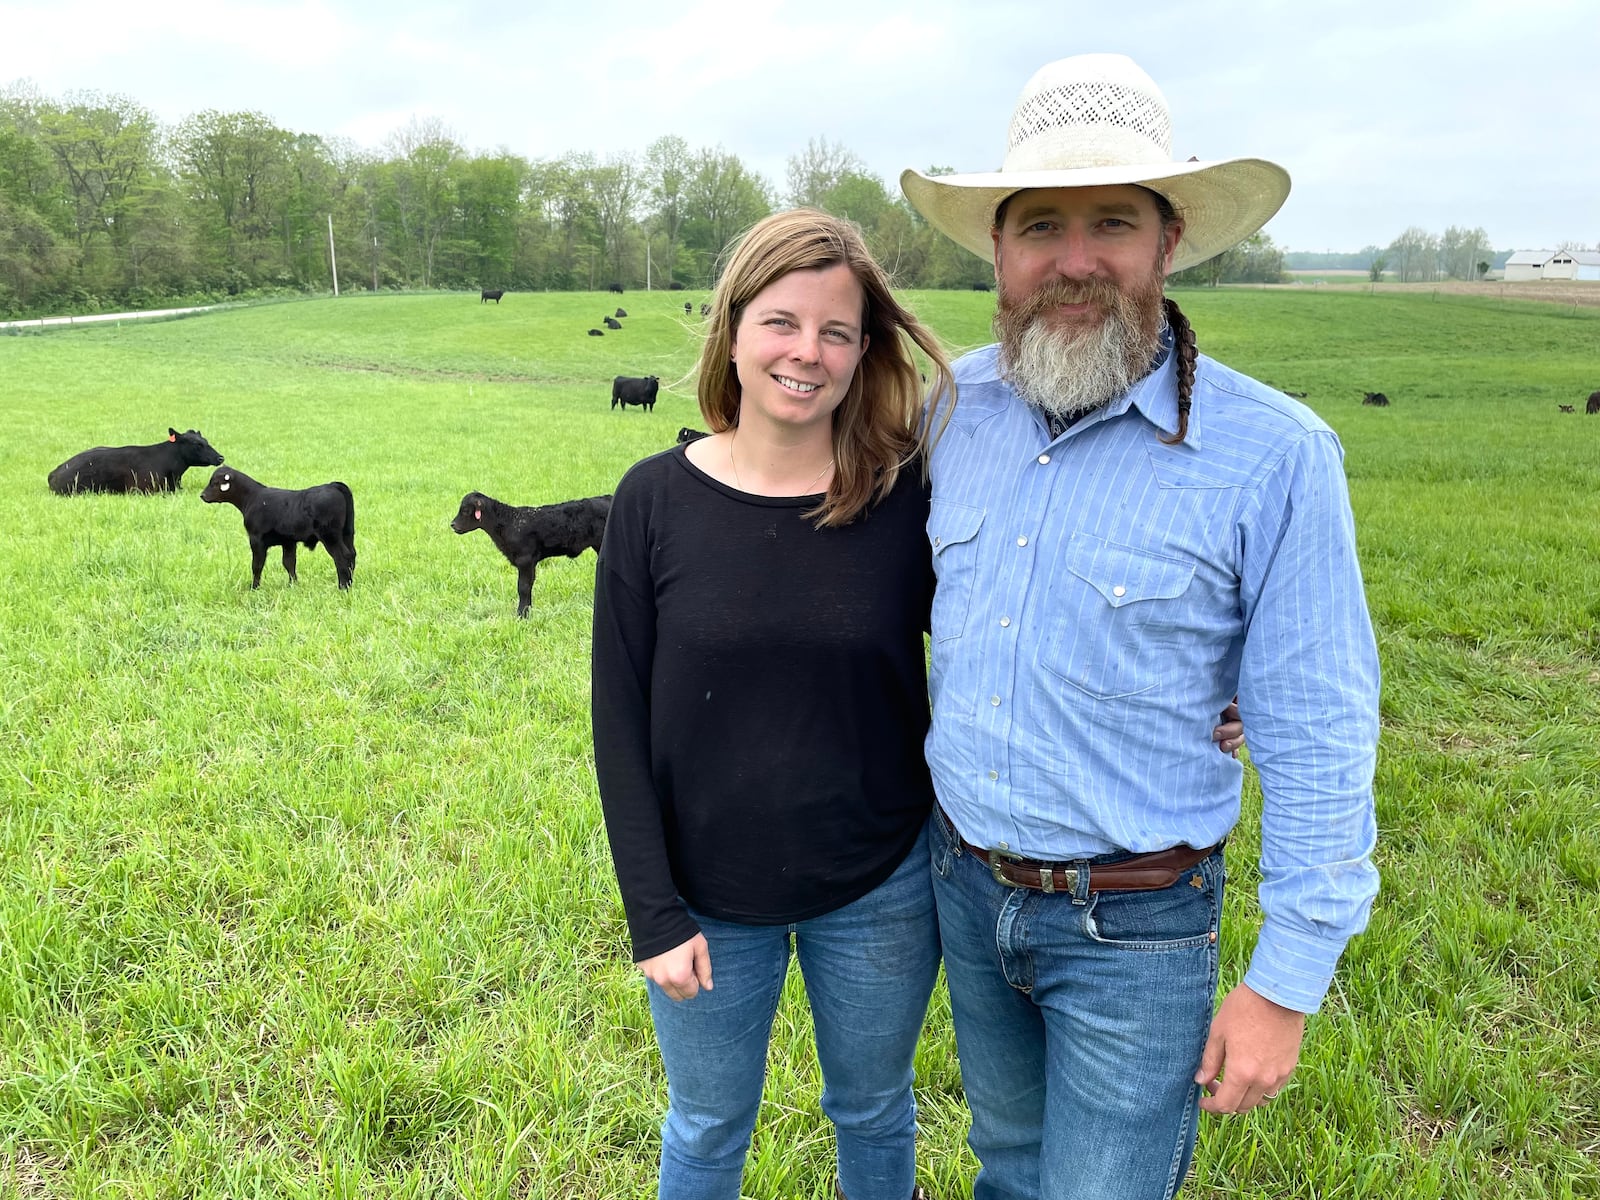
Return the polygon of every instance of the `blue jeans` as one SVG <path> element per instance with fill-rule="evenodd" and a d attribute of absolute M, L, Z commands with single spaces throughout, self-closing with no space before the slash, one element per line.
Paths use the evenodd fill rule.
<path fill-rule="evenodd" d="M 1216 941 L 1225 875 L 1220 850 L 1186 872 L 1175 886 L 1154 892 L 1088 892 L 1082 874 L 1077 893 L 1048 894 L 1004 885 L 956 839 L 941 811 L 932 816 L 931 855 L 944 958 L 963 1084 L 973 1121 L 968 1141 L 980 1162 L 973 1200 L 1171 1200 L 1182 1183 L 1193 1150 L 1201 1091 L 1193 1081 L 1209 1029 L 1219 967 Z"/>
<path fill-rule="evenodd" d="M 914 1188 L 915 1118 L 913 1056 L 938 970 L 939 950 L 925 832 L 896 872 L 868 895 L 836 911 L 791 925 L 763 926 L 732 924 L 693 913 L 709 943 L 714 987 L 686 1001 L 674 1001 L 650 983 L 651 1012 L 668 1079 L 669 1107 L 662 1129 L 659 1200 L 736 1200 L 763 1087 L 769 1037 L 789 963 L 791 936 L 811 1009 L 824 1087 L 821 1104 L 836 1132 L 838 1182 L 847 1200 L 907 1200 Z"/>

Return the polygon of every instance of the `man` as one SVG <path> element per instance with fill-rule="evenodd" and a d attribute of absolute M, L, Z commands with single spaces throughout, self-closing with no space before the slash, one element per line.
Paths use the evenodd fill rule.
<path fill-rule="evenodd" d="M 1239 1114 L 1275 1097 L 1295 1068 L 1307 1013 L 1317 1010 L 1346 941 L 1363 927 L 1375 891 L 1373 781 L 1379 666 L 1361 584 L 1340 446 L 1330 428 L 1302 405 L 1197 353 L 1189 323 L 1162 293 L 1165 273 L 1203 261 L 1255 233 L 1287 198 L 1288 175 L 1261 159 L 1172 162 L 1166 100 L 1146 74 L 1122 55 L 1085 55 L 1046 65 L 1025 88 L 1013 117 L 1004 168 L 988 175 L 902 176 L 906 196 L 939 230 L 995 262 L 999 342 L 958 363 L 959 400 L 933 456 L 930 534 L 936 565 L 928 755 L 940 803 L 933 867 L 948 981 L 979 1170 L 974 1200 L 1139 1200 L 1176 1194 L 1191 1156 L 1199 1110 Z M 1223 841 L 1240 814 L 1241 766 L 1210 748 L 1214 715 L 1237 692 L 1262 787 L 1261 930 L 1247 972 L 1215 1012 Z"/>

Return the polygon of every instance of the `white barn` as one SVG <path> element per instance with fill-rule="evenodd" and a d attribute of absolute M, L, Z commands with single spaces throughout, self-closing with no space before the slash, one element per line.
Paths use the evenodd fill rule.
<path fill-rule="evenodd" d="M 1509 282 L 1536 281 L 1546 279 L 1600 281 L 1600 252 L 1588 251 L 1560 251 L 1538 250 L 1517 252 L 1509 258 L 1504 269 L 1504 281 Z"/>

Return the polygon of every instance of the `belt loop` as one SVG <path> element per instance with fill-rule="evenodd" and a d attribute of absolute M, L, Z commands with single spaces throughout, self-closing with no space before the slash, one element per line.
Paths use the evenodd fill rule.
<path fill-rule="evenodd" d="M 1092 867 L 1087 860 L 1079 860 L 1075 865 L 1076 885 L 1073 892 L 1073 904 L 1078 905 L 1084 905 L 1088 903 Z"/>

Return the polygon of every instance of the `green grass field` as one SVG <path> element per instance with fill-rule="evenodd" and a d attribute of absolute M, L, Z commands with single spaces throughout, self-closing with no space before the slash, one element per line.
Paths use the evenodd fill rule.
<path fill-rule="evenodd" d="M 487 539 L 447 529 L 466 490 L 531 504 L 610 491 L 624 469 L 698 420 L 690 386 L 700 294 L 628 294 L 624 331 L 584 337 L 618 301 L 604 295 L 347 297 L 235 310 L 184 320 L 0 337 L 0 1197 L 615 1197 L 653 1195 L 655 1129 L 665 1097 L 642 987 L 630 959 L 593 783 L 586 707 L 592 555 L 544 565 L 528 621 L 516 621 L 514 574 Z M 1206 352 L 1307 399 L 1342 435 L 1386 676 L 1378 796 L 1384 890 L 1310 1035 L 1292 1091 L 1255 1115 L 1203 1124 L 1189 1197 L 1600 1198 L 1600 417 L 1582 416 L 1582 399 L 1600 384 L 1600 313 L 1417 297 L 1225 291 L 1179 294 Z M 169 426 L 200 428 L 234 466 L 277 487 L 345 480 L 356 496 L 359 557 L 353 590 L 340 594 L 326 553 L 303 554 L 293 589 L 272 554 L 256 593 L 237 511 L 198 500 L 208 469 L 193 469 L 178 496 L 56 498 L 44 486 L 49 469 L 89 445 L 157 441 Z M 790 981 L 746 1185 L 753 1197 L 830 1197 L 831 1151 L 797 978 Z M 919 1056 L 923 1181 L 940 1200 L 971 1194 L 955 1046 L 940 993 Z M 1223 979 L 1236 981 L 1253 939 L 1255 820 L 1249 797 L 1231 857 Z M 985 342 L 991 296 L 913 292 L 908 299 L 957 349 Z M 655 413 L 609 411 L 609 379 L 656 373 L 665 388 Z M 1391 409 L 1361 408 L 1362 390 L 1386 391 Z"/>

